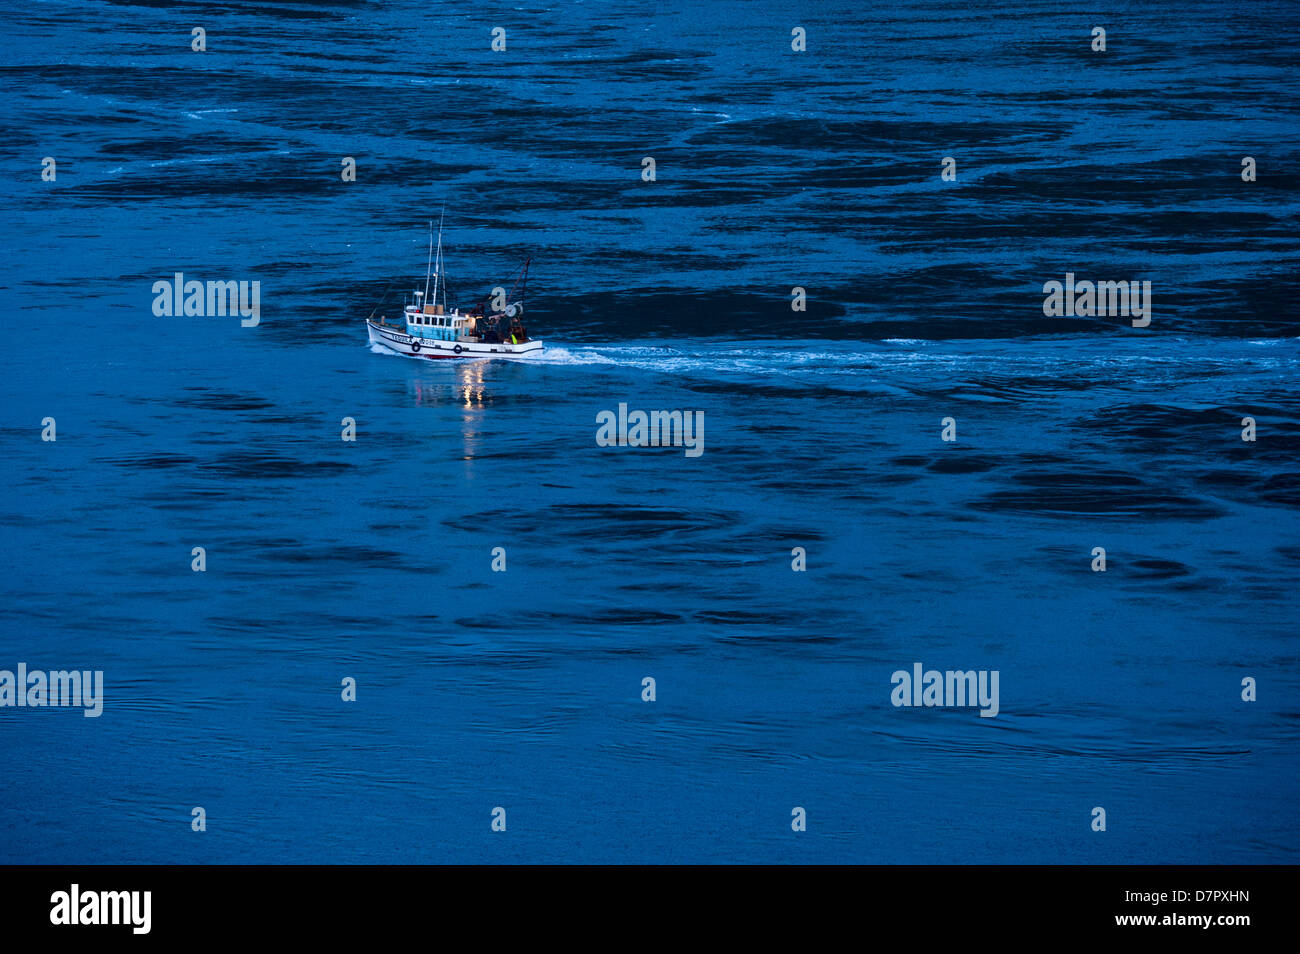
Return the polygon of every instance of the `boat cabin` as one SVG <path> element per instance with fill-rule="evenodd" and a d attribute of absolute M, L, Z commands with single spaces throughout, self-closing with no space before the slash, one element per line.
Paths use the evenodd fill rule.
<path fill-rule="evenodd" d="M 446 340 L 452 341 L 472 332 L 471 317 L 460 314 L 459 309 L 447 314 L 443 305 L 425 305 L 421 307 L 414 305 L 407 305 L 404 312 L 408 335 L 427 339 Z"/>

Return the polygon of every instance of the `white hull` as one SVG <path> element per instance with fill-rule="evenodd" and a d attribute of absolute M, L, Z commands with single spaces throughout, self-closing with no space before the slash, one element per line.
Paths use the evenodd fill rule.
<path fill-rule="evenodd" d="M 367 320 L 367 329 L 370 342 L 394 353 L 410 357 L 434 359 L 469 358 L 486 358 L 515 360 L 538 355 L 543 351 L 543 341 L 531 340 L 519 344 L 482 342 L 463 340 L 453 341 L 423 338 L 409 335 L 396 326 L 384 325 Z"/>

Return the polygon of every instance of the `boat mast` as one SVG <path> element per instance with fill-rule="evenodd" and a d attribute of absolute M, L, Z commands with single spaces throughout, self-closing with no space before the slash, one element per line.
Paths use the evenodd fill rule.
<path fill-rule="evenodd" d="M 438 293 L 438 279 L 440 278 L 442 270 L 442 260 L 441 239 L 443 228 L 443 220 L 445 216 L 445 204 L 440 217 L 438 234 L 437 253 L 437 267 L 435 271 L 434 302 L 436 304 Z M 446 309 L 446 283 L 442 282 L 444 313 Z"/>
<path fill-rule="evenodd" d="M 424 290 L 424 302 L 428 302 L 429 281 L 430 273 L 432 269 L 433 259 L 433 243 L 432 222 L 430 219 L 429 226 L 430 236 L 429 259 L 426 274 L 426 284 Z M 436 295 L 436 284 L 435 286 L 435 297 Z"/>

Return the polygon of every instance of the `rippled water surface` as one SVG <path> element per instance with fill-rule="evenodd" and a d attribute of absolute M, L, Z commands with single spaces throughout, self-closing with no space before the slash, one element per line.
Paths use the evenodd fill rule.
<path fill-rule="evenodd" d="M 2 382 L 0 668 L 103 669 L 105 714 L 0 707 L 0 859 L 19 862 L 478 861 L 1294 862 L 1297 857 L 1300 400 L 1295 4 L 1105 3 L 1083 14 L 1063 5 L 681 3 L 156 5 L 48 0 L 5 11 L 0 66 L 5 235 L 0 287 L 9 358 Z M 428 220 L 444 206 L 452 298 L 474 302 L 531 253 L 527 322 L 547 351 L 530 363 L 424 362 L 371 352 L 361 322 L 377 305 L 391 317 L 424 272 Z M 925 667 L 1000 671 L 1000 712 L 891 706 L 891 673 Z M 1044 317 L 1043 282 L 1078 277 L 1152 282 L 1153 321 Z M 705 452 L 596 446 L 596 414 L 619 407 L 703 411 Z M 261 319 L 153 316 L 151 284 L 174 275 L 261 282 Z M 1094 25 L 1108 28 L 1107 53 L 1088 49 Z M 492 807 L 508 809 L 508 832 L 489 831 Z M 790 831 L 791 807 L 807 808 L 808 831 Z M 807 28 L 808 52 L 789 50 L 793 26 Z M 207 53 L 190 51 L 191 27 L 207 29 Z M 206 808 L 208 831 L 190 832 L 192 807 Z M 1109 813 L 1105 834 L 1089 830 L 1094 805 Z M 192 547 L 206 548 L 207 572 L 190 572 Z M 507 29 L 507 51 L 489 50 L 493 26 Z M 957 159 L 957 182 L 940 180 L 942 157 Z M 792 287 L 807 289 L 807 312 L 790 310 Z M 1257 182 L 1241 181 L 1242 156 L 1257 160 Z M 493 547 L 507 550 L 507 572 L 490 571 Z"/>

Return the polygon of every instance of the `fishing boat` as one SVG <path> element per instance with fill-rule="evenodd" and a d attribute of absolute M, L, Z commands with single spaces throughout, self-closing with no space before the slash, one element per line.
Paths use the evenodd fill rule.
<path fill-rule="evenodd" d="M 440 359 L 467 358 L 520 359 L 539 355 L 543 350 L 543 342 L 530 338 L 522 322 L 527 272 L 531 259 L 527 258 L 511 278 L 510 292 L 504 293 L 504 285 L 487 299 L 462 311 L 448 306 L 442 247 L 442 223 L 440 219 L 435 253 L 432 222 L 430 228 L 429 259 L 424 290 L 414 290 L 404 303 L 401 318 L 391 324 L 385 315 L 375 322 L 373 311 L 366 321 L 370 344 L 393 353 L 417 358 Z"/>

